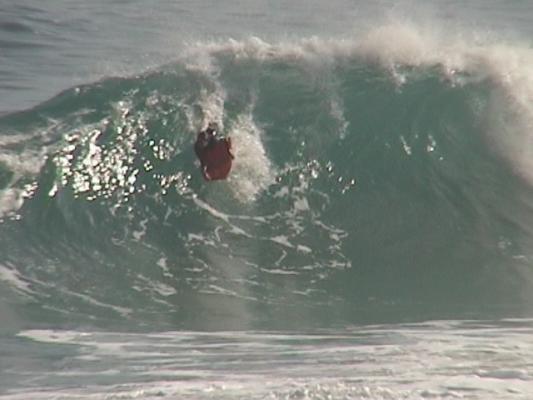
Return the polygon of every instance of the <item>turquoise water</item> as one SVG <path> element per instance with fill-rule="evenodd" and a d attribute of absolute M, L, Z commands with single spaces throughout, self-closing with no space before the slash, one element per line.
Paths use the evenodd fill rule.
<path fill-rule="evenodd" d="M 2 48 L 0 154 L 0 397 L 11 398 L 429 398 L 529 398 L 532 368 L 526 363 L 533 300 L 531 296 L 532 189 L 531 148 L 533 52 L 527 39 L 530 29 L 526 2 L 423 5 L 408 3 L 279 5 L 279 11 L 254 3 L 161 2 L 151 7 L 134 2 L 86 5 L 53 1 L 45 7 L 32 4 L 5 5 L 1 11 Z M 216 121 L 235 144 L 235 166 L 228 181 L 205 184 L 191 148 L 197 131 L 211 121 Z M 406 375 L 417 362 L 425 366 Z"/>

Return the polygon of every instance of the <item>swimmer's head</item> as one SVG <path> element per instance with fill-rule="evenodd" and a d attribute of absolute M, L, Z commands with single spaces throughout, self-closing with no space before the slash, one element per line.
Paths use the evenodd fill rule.
<path fill-rule="evenodd" d="M 218 124 L 215 122 L 209 122 L 206 130 L 215 131 L 215 133 L 218 129 Z"/>

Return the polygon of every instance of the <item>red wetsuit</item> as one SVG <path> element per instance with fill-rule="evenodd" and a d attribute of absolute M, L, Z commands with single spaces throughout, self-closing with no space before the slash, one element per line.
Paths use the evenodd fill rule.
<path fill-rule="evenodd" d="M 195 148 L 195 152 L 201 164 L 201 168 L 204 179 L 208 181 L 226 179 L 230 172 L 232 165 L 233 156 L 231 148 L 231 142 L 230 138 L 216 138 L 213 131 L 206 130 L 199 133 L 194 148 Z"/>

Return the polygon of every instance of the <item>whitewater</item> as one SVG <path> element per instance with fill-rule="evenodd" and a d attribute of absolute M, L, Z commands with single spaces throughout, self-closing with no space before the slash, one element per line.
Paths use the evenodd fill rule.
<path fill-rule="evenodd" d="M 0 399 L 414 399 L 528 399 L 532 397 L 533 245 L 533 53 L 527 3 L 472 2 L 467 5 L 407 2 L 279 4 L 279 12 L 261 3 L 232 1 L 225 5 L 163 1 L 149 9 L 138 1 L 85 4 L 55 0 L 46 5 L 4 3 L 0 8 L 1 53 L 0 94 Z M 227 181 L 205 183 L 193 150 L 195 135 L 210 122 L 216 122 L 236 147 L 233 169 Z"/>

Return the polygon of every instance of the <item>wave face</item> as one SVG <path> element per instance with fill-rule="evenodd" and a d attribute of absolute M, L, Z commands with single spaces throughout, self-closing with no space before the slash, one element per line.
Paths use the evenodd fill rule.
<path fill-rule="evenodd" d="M 384 26 L 356 39 L 312 39 L 272 44 L 258 39 L 196 44 L 174 62 L 138 76 L 111 78 L 71 89 L 30 110 L 4 116 L 0 120 L 0 283 L 5 317 L 24 325 L 61 323 L 134 328 L 168 327 L 225 328 L 313 326 L 347 321 L 362 322 L 530 313 L 531 307 L 532 190 L 531 147 L 533 53 L 525 47 L 433 38 L 407 26 Z M 231 176 L 226 182 L 204 183 L 192 150 L 195 133 L 209 121 L 216 121 L 235 144 L 236 158 Z"/>

